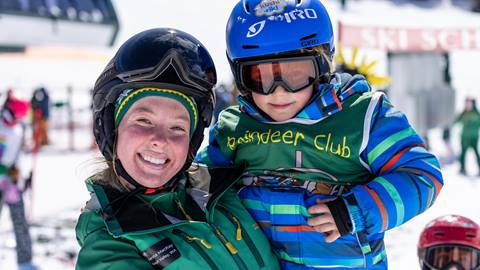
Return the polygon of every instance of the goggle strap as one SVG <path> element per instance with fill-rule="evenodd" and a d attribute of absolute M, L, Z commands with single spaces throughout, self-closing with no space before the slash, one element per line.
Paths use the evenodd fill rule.
<path fill-rule="evenodd" d="M 113 61 L 110 61 L 107 65 L 104 70 L 106 70 L 101 74 L 103 75 L 99 78 L 97 80 L 95 83 L 95 89 L 99 89 L 104 87 L 104 85 L 118 77 L 117 76 L 118 72 L 117 72 L 114 64 Z"/>

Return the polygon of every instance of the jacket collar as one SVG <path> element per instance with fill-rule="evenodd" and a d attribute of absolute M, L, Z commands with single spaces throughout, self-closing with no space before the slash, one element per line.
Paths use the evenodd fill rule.
<path fill-rule="evenodd" d="M 185 178 L 181 180 L 179 185 L 175 189 L 171 191 L 152 194 L 144 194 L 132 192 L 123 192 L 111 187 L 95 184 L 90 178 L 86 183 L 90 192 L 91 198 L 86 207 L 85 211 L 97 211 L 102 217 L 110 233 L 115 236 L 120 236 L 127 233 L 141 232 L 153 230 L 184 221 L 173 217 L 163 212 L 161 206 L 168 207 L 175 207 L 175 198 L 181 198 L 185 196 Z"/>

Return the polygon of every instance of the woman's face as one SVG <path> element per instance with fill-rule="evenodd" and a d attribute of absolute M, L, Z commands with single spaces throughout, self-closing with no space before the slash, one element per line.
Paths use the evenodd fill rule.
<path fill-rule="evenodd" d="M 116 151 L 118 158 L 127 172 L 135 181 L 144 186 L 150 188 L 157 188 L 162 186 L 178 173 L 185 163 L 188 154 L 189 146 L 190 118 L 187 109 L 179 102 L 169 98 L 154 96 L 145 97 L 135 102 L 129 109 L 121 121 L 118 129 Z"/>

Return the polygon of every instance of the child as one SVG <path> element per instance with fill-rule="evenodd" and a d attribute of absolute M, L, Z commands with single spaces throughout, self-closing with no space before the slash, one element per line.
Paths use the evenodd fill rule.
<path fill-rule="evenodd" d="M 280 259 L 283 269 L 384 269 L 388 266 L 382 234 L 387 230 L 399 226 L 430 207 L 441 189 L 443 182 L 437 159 L 424 148 L 423 142 L 402 113 L 394 109 L 386 97 L 380 92 L 373 93 L 363 77 L 331 73 L 334 48 L 332 26 L 327 12 L 319 0 L 304 1 L 268 0 L 243 0 L 234 7 L 227 25 L 227 56 L 241 94 L 238 98 L 239 104 L 223 111 L 210 133 L 209 146 L 197 155 L 197 160 L 212 167 L 246 167 L 243 179 L 246 186 L 238 193 L 247 208 L 266 234 Z"/>
<path fill-rule="evenodd" d="M 27 115 L 30 106 L 29 102 L 15 97 L 12 90 L 9 90 L 6 100 L 0 113 L 0 209 L 3 200 L 8 205 L 15 235 L 16 243 L 17 262 L 20 270 L 35 270 L 38 268 L 32 264 L 32 243 L 28 223 L 25 216 L 25 210 L 22 192 L 18 187 L 19 177 L 20 173 L 17 166 L 17 162 L 23 145 L 23 132 L 20 121 Z"/>
<path fill-rule="evenodd" d="M 418 242 L 417 251 L 419 261 L 421 269 L 428 270 L 440 269 L 463 270 L 471 270 L 480 269 L 480 226 L 472 220 L 466 217 L 457 215 L 447 215 L 438 217 L 428 223 L 420 234 L 420 238 Z"/>
<path fill-rule="evenodd" d="M 459 157 L 460 165 L 460 173 L 466 176 L 466 165 L 465 160 L 466 152 L 471 147 L 475 155 L 479 172 L 478 175 L 480 175 L 480 156 L 478 148 L 479 135 L 480 125 L 480 113 L 476 106 L 476 101 L 473 97 L 469 97 L 465 99 L 465 106 L 463 112 L 458 115 L 453 123 L 460 123 L 462 126 L 460 143 L 461 145 L 461 152 Z"/>
<path fill-rule="evenodd" d="M 81 247 L 76 266 L 76 270 L 125 269 L 163 269 L 167 270 L 190 269 L 279 269 L 278 262 L 262 232 L 254 227 L 255 223 L 234 192 L 225 185 L 218 185 L 214 183 L 228 183 L 229 179 L 211 170 L 212 179 L 201 176 L 208 174 L 202 168 L 186 173 L 203 138 L 204 128 L 210 124 L 214 101 L 213 88 L 216 81 L 215 67 L 209 53 L 201 43 L 189 34 L 175 29 L 159 28 L 142 32 L 132 37 L 124 43 L 99 77 L 93 90 L 94 134 L 100 149 L 109 167 L 86 181 L 91 197 L 79 219 L 76 229 L 77 238 Z"/>
<path fill-rule="evenodd" d="M 468 270 L 480 269 L 480 226 L 472 220 L 466 217 L 457 215 L 446 215 L 434 219 L 427 224 L 421 233 L 418 244 L 418 256 L 420 265 L 422 270 L 446 269 L 453 270 L 461 269 Z"/>

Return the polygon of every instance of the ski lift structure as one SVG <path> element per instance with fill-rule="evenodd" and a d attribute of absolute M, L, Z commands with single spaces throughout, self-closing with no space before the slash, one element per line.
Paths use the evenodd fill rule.
<path fill-rule="evenodd" d="M 0 0 L 0 52 L 22 51 L 26 48 L 31 46 L 60 45 L 82 47 L 99 47 L 112 46 L 119 30 L 119 24 L 115 10 L 110 0 L 58 0 L 44 1 L 22 0 Z"/>

